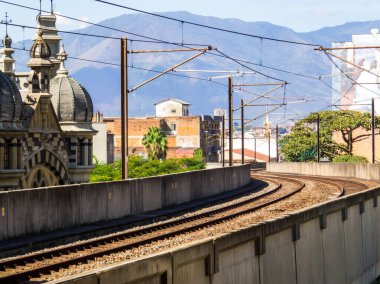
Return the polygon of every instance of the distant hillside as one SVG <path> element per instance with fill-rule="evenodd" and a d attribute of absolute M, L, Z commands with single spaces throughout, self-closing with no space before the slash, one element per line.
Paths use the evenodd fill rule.
<path fill-rule="evenodd" d="M 259 64 L 317 77 L 331 72 L 330 62 L 311 47 L 274 42 L 245 37 L 188 25 L 183 26 L 183 40 L 182 36 L 182 26 L 174 22 L 142 14 L 122 15 L 105 21 L 100 24 L 167 41 L 210 45 L 231 56 Z M 188 101 L 191 105 L 191 114 L 211 114 L 214 108 L 227 108 L 227 86 L 203 80 L 191 79 L 166 75 L 143 87 L 130 95 L 130 116 L 154 115 L 154 103 L 163 98 L 173 97 Z M 199 16 L 184 12 L 164 13 L 169 16 L 199 23 L 252 34 L 295 41 L 315 43 L 330 46 L 332 42 L 350 40 L 351 34 L 368 32 L 371 27 L 380 27 L 380 21 L 347 24 L 335 27 L 330 27 L 308 33 L 297 33 L 290 29 L 263 22 L 245 22 L 241 20 Z M 70 59 L 67 66 L 72 76 L 80 81 L 89 91 L 93 98 L 95 109 L 102 111 L 106 115 L 118 115 L 120 111 L 120 72 L 117 66 L 92 63 Z M 316 80 L 284 73 L 249 64 L 251 68 L 277 78 L 288 81 L 287 92 L 288 97 L 314 98 L 315 102 L 304 105 L 288 105 L 286 109 L 304 113 L 317 110 L 329 104 L 331 100 L 331 90 Z M 65 48 L 70 56 L 119 64 L 120 53 L 118 40 L 81 37 L 63 34 Z M 162 70 L 189 57 L 195 53 L 179 53 L 161 54 L 153 53 L 144 55 L 129 55 L 129 64 L 139 68 Z M 245 69 L 232 61 L 222 57 L 206 54 L 184 65 L 181 69 L 241 70 Z M 129 67 L 129 88 L 157 74 Z M 128 49 L 145 49 L 178 48 L 172 45 L 154 44 L 134 42 Z M 121 33 L 90 26 L 79 32 L 122 37 Z M 274 81 L 258 75 L 234 79 L 234 83 L 270 82 Z M 252 100 L 254 96 L 236 91 L 234 104 L 238 105 L 241 99 Z M 17 67 L 26 64 L 27 53 L 17 52 Z M 265 109 L 249 108 L 247 116 L 254 117 L 262 113 Z M 185 75 L 206 78 L 213 74 L 197 73 L 177 73 L 173 75 Z M 263 88 L 247 88 L 250 92 L 261 93 L 267 90 Z M 282 90 L 275 94 L 278 102 L 283 95 Z M 218 79 L 218 83 L 227 84 L 227 79 Z M 136 36 L 126 35 L 131 38 L 137 39 Z M 271 100 L 264 102 L 277 103 Z"/>

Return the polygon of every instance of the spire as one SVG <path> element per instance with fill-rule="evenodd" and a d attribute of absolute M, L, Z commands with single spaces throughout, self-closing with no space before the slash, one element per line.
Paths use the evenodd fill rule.
<path fill-rule="evenodd" d="M 1 23 L 4 24 L 5 24 L 6 28 L 6 36 L 8 36 L 8 24 L 12 23 L 12 20 L 10 19 L 8 20 L 9 17 L 6 11 L 5 16 L 5 20 L 2 20 Z"/>
<path fill-rule="evenodd" d="M 51 1 L 51 14 L 53 15 L 54 14 L 53 11 L 53 0 L 49 0 Z"/>
<path fill-rule="evenodd" d="M 13 65 L 15 61 L 12 57 L 13 52 L 14 54 L 14 48 L 13 50 L 11 46 L 12 44 L 12 39 L 9 37 L 7 28 L 8 24 L 12 22 L 9 18 L 7 13 L 5 13 L 5 19 L 0 22 L 6 25 L 6 34 L 2 41 L 4 48 L 0 50 L 0 54 L 2 54 L 2 56 L 0 59 L 0 70 L 5 73 L 12 78 L 13 74 Z"/>
<path fill-rule="evenodd" d="M 68 75 L 68 72 L 65 67 L 64 63 L 67 59 L 68 55 L 64 49 L 64 45 L 62 43 L 61 46 L 59 53 L 57 54 L 57 58 L 60 62 L 60 67 L 57 71 L 57 75 L 61 74 L 64 75 Z"/>

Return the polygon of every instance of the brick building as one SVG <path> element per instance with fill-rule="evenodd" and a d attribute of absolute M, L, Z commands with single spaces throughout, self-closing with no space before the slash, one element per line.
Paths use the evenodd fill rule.
<path fill-rule="evenodd" d="M 147 155 L 142 144 L 143 135 L 147 133 L 148 128 L 153 127 L 160 127 L 167 136 L 168 140 L 167 158 L 172 158 L 193 157 L 196 150 L 201 148 L 206 161 L 212 162 L 216 162 L 220 161 L 220 144 L 221 134 L 220 130 L 221 118 L 209 116 L 175 116 L 171 117 L 158 117 L 130 118 L 128 121 L 128 137 L 129 155 Z M 104 117 L 103 120 L 107 126 L 107 131 L 114 134 L 114 141 L 115 159 L 120 159 L 121 155 L 121 119 L 118 117 Z"/>

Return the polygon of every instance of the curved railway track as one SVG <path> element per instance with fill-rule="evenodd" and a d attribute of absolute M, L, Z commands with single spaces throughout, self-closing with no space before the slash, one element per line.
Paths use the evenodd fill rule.
<path fill-rule="evenodd" d="M 330 184 L 336 186 L 340 188 L 341 192 L 338 197 L 351 194 L 356 193 L 369 188 L 370 187 L 366 184 L 362 182 L 346 179 L 330 177 L 313 176 L 307 175 L 302 175 L 290 174 L 284 173 L 260 172 L 260 175 L 269 176 L 273 178 L 278 177 L 286 177 L 299 179 L 303 179 L 319 181 L 323 181 L 323 183 Z"/>
<path fill-rule="evenodd" d="M 22 282 L 41 275 L 48 274 L 52 271 L 67 267 L 75 264 L 82 263 L 106 255 L 134 248 L 167 238 L 199 230 L 237 218 L 285 199 L 301 191 L 305 184 L 297 179 L 286 177 L 275 177 L 276 181 L 272 177 L 264 176 L 260 179 L 269 181 L 275 184 L 275 188 L 272 189 L 248 199 L 215 209 L 176 220 L 168 221 L 158 224 L 154 224 L 141 229 L 133 229 L 127 232 L 122 233 L 110 236 L 101 237 L 94 240 L 89 240 L 76 244 L 68 245 L 64 247 L 14 258 L 8 260 L 0 261 L 0 283 L 5 283 L 9 284 Z M 293 188 L 287 192 L 273 198 L 274 193 L 278 194 L 282 186 L 277 180 L 281 180 L 284 183 L 292 184 Z"/>

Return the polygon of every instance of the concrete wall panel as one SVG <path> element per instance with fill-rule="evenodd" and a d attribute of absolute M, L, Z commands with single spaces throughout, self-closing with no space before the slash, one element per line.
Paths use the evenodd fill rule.
<path fill-rule="evenodd" d="M 190 284 L 196 283 L 199 284 L 209 284 L 213 270 L 213 261 L 214 257 L 213 252 L 214 252 L 212 240 L 208 242 L 178 250 L 172 253 L 173 261 L 173 283 Z"/>
<path fill-rule="evenodd" d="M 258 259 L 259 257 L 255 255 L 255 241 L 251 240 L 228 248 L 219 252 L 219 261 L 218 259 L 219 267 L 219 272 L 214 275 L 213 279 L 213 283 L 228 284 L 260 283 L 259 274 L 259 263 Z"/>
<path fill-rule="evenodd" d="M 142 183 L 143 197 L 143 211 L 146 212 L 159 209 L 163 207 L 162 204 L 162 179 L 158 177 L 159 178 L 150 178 L 144 179 L 144 182 Z"/>
<path fill-rule="evenodd" d="M 162 254 L 162 255 L 151 258 L 144 259 L 137 261 L 119 265 L 116 265 L 102 270 L 101 273 L 98 273 L 98 284 L 109 284 L 111 283 L 116 284 L 120 283 L 127 284 L 159 284 L 163 282 L 169 284 L 173 282 L 171 282 L 172 276 L 172 263 L 170 254 Z M 167 282 L 161 281 L 166 280 Z"/>
<path fill-rule="evenodd" d="M 0 239 L 4 239 L 7 237 L 8 233 L 8 221 L 10 210 L 9 211 L 8 200 L 8 195 L 0 195 Z"/>
<path fill-rule="evenodd" d="M 320 227 L 319 219 L 314 219 L 300 225 L 300 238 L 295 242 L 297 265 L 297 280 L 299 284 L 311 284 L 313 283 L 318 284 L 324 282 L 323 249 L 323 245 L 322 234 Z"/>
<path fill-rule="evenodd" d="M 363 241 L 363 246 L 364 266 L 364 270 L 368 270 L 376 264 L 377 260 L 376 250 L 375 231 L 375 213 L 373 204 L 373 200 L 369 200 L 364 203 L 365 204 L 364 211 L 361 215 L 362 219 L 362 227 Z"/>
<path fill-rule="evenodd" d="M 345 220 L 343 224 L 344 228 L 344 239 L 343 239 L 345 246 L 347 283 L 351 283 L 361 275 L 363 271 L 363 245 L 362 232 L 357 228 L 361 228 L 362 224 L 360 212 L 359 205 L 348 207 L 347 212 L 347 220 Z"/>
<path fill-rule="evenodd" d="M 279 283 L 285 284 L 287 283 L 292 284 L 296 283 L 296 265 L 294 245 L 292 239 L 292 229 L 287 229 L 266 237 L 265 240 L 265 253 L 259 256 L 260 266 L 260 275 L 262 284 Z"/>
<path fill-rule="evenodd" d="M 343 222 L 342 219 L 341 212 L 333 212 L 335 213 L 328 214 L 326 218 L 326 222 L 327 226 L 323 231 L 324 263 L 325 277 L 325 283 L 329 283 L 333 284 L 340 283 L 346 283 L 346 272 L 345 257 L 344 234 Z"/>
<path fill-rule="evenodd" d="M 131 198 L 131 192 L 129 184 L 121 181 L 117 182 L 112 182 L 106 183 L 107 193 L 107 199 L 108 203 L 107 210 L 107 219 L 114 219 L 123 217 L 131 214 L 131 206 L 130 202 Z"/>

